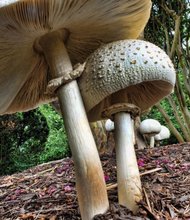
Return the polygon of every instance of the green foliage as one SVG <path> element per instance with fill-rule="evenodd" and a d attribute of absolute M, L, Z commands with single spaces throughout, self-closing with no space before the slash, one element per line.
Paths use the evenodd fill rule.
<path fill-rule="evenodd" d="M 47 105 L 39 108 L 38 109 L 23 113 L 18 113 L 11 115 L 5 115 L 0 117 L 0 175 L 9 174 L 21 171 L 28 168 L 47 161 L 59 159 L 68 156 L 69 152 L 67 140 L 63 125 L 63 121 L 59 115 L 53 110 L 51 106 Z"/>
<path fill-rule="evenodd" d="M 40 160 L 42 162 L 46 162 L 51 160 L 60 159 L 62 158 L 70 155 L 70 151 L 69 150 L 67 137 L 63 126 L 63 121 L 59 114 L 49 105 L 43 105 L 45 106 L 41 106 L 40 109 L 41 112 L 46 118 L 49 129 L 49 134 L 48 138 L 46 142 L 44 153 L 41 155 Z"/>
<path fill-rule="evenodd" d="M 16 171 L 20 171 L 27 168 L 37 164 L 40 153 L 43 151 L 48 134 L 49 133 L 45 117 L 37 109 L 32 111 L 23 113 L 19 113 L 11 115 L 5 115 L 0 117 L 0 138 L 1 136 L 0 143 L 0 174 L 8 174 Z"/>
<path fill-rule="evenodd" d="M 175 141 L 179 140 L 179 134 L 183 137 L 184 141 L 188 141 L 188 135 L 190 128 L 190 113 L 188 112 L 190 109 L 190 92 L 189 87 L 190 83 L 189 78 L 189 45 L 189 33 L 190 21 L 189 23 L 190 1 L 188 0 L 152 0 L 153 5 L 150 18 L 148 24 L 145 29 L 144 35 L 145 39 L 155 44 L 164 50 L 169 55 L 173 62 L 176 70 L 176 84 L 174 92 L 170 97 L 169 101 L 166 99 L 161 102 L 161 105 L 171 121 L 168 126 L 164 119 L 155 107 L 154 107 L 147 117 L 151 117 L 157 119 L 163 124 L 170 128 L 175 127 L 178 132 L 175 131 L 176 139 L 172 135 L 169 143 L 175 143 Z M 175 118 L 174 114 L 174 109 L 177 113 Z"/>

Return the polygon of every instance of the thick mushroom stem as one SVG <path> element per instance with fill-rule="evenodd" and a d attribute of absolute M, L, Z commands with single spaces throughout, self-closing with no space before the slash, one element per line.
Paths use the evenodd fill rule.
<path fill-rule="evenodd" d="M 58 95 L 68 137 L 73 157 L 76 175 L 76 185 L 81 215 L 83 220 L 90 220 L 97 214 L 104 213 L 108 208 L 108 200 L 102 167 L 93 137 L 89 125 L 82 100 L 76 80 L 73 81 L 62 86 L 58 89 Z M 50 33 L 42 37 L 39 42 L 48 64 L 53 78 L 55 78 L 68 73 L 72 71 L 72 65 L 63 42 L 62 36 L 58 31 L 53 33 Z"/>
<path fill-rule="evenodd" d="M 155 142 L 154 136 L 150 136 L 150 148 L 154 148 L 154 144 Z"/>
<path fill-rule="evenodd" d="M 114 115 L 115 129 L 116 154 L 117 166 L 117 173 L 118 191 L 119 203 L 125 206 L 131 210 L 136 213 L 138 209 L 137 201 L 138 202 L 142 199 L 141 186 L 140 176 L 134 147 L 134 122 L 131 118 L 130 113 L 119 112 Z"/>

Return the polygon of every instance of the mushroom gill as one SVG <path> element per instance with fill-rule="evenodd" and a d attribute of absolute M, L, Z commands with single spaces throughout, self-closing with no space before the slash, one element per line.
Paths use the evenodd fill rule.
<path fill-rule="evenodd" d="M 149 17 L 151 4 L 151 0 L 119 0 L 121 1 L 109 0 L 104 1 L 100 0 L 66 0 L 62 1 L 58 0 L 27 0 L 11 1 L 1 0 L 0 17 L 0 97 L 1 101 L 0 106 L 0 114 L 4 114 L 19 111 L 25 111 L 35 107 L 42 103 L 51 101 L 53 96 L 45 94 L 45 88 L 49 79 L 52 79 L 52 73 L 48 71 L 47 64 L 42 54 L 35 50 L 40 38 L 48 33 L 58 31 L 66 33 L 67 37 L 63 40 L 72 64 L 83 63 L 90 54 L 102 44 L 118 40 L 130 38 L 137 38 L 144 28 Z"/>

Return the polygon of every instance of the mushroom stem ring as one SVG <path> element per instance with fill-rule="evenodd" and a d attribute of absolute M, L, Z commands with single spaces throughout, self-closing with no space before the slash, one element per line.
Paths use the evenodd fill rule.
<path fill-rule="evenodd" d="M 47 86 L 46 93 L 47 94 L 52 94 L 52 95 L 56 93 L 59 88 L 60 87 L 72 81 L 73 80 L 74 80 L 81 76 L 82 73 L 84 69 L 85 65 L 85 63 L 81 64 L 78 64 L 74 70 L 65 74 L 65 76 L 61 76 L 57 78 L 55 78 L 49 81 Z"/>
<path fill-rule="evenodd" d="M 123 112 L 129 113 L 131 116 L 131 117 L 135 118 L 136 116 L 140 115 L 140 108 L 133 104 L 127 103 L 117 103 L 119 104 L 115 104 L 105 109 L 104 110 L 102 113 L 102 117 L 104 118 L 108 117 L 109 118 L 113 118 L 113 117 L 116 113 Z"/>
<path fill-rule="evenodd" d="M 76 80 L 74 80 L 60 87 L 57 92 L 62 113 L 64 112 L 63 116 L 71 150 L 75 166 L 76 176 L 76 183 L 79 205 L 82 217 L 83 220 L 90 220 L 97 214 L 104 213 L 108 207 L 108 202 L 106 188 L 101 164 L 97 150 L 89 125 L 80 92 Z M 65 76 L 73 71 L 72 65 L 68 54 L 61 36 L 59 32 L 53 32 L 47 34 L 40 39 L 39 42 L 50 70 L 52 78 L 59 78 Z"/>
<path fill-rule="evenodd" d="M 41 37 L 36 40 L 34 45 L 34 49 L 37 53 L 44 54 L 46 61 L 49 65 L 51 77 L 52 78 L 48 83 L 46 91 L 46 94 L 54 94 L 56 91 L 60 86 L 70 82 L 75 79 L 81 76 L 82 73 L 84 69 L 85 63 L 81 65 L 81 64 L 76 65 L 76 67 L 73 71 L 64 70 L 64 64 L 60 62 L 65 62 L 67 63 L 70 59 L 68 55 L 64 44 L 67 40 L 69 35 L 69 33 L 67 29 L 63 29 L 58 31 L 50 32 Z M 61 57 L 64 57 L 64 59 L 60 60 Z M 50 58 L 49 56 L 50 53 Z M 57 43 L 56 42 L 57 39 Z M 57 44 L 57 48 L 56 47 Z"/>

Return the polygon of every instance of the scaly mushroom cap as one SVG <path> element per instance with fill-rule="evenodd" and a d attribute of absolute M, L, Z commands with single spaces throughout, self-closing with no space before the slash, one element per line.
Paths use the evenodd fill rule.
<path fill-rule="evenodd" d="M 79 62 L 84 62 L 87 57 L 103 43 L 107 43 L 117 40 L 131 38 L 137 38 L 144 28 L 150 15 L 151 0 L 122 0 L 118 1 L 114 0 L 35 0 L 1 1 L 0 13 L 0 106 L 0 114 L 11 113 L 17 111 L 21 111 L 30 109 L 41 103 L 50 101 L 53 98 L 45 93 L 47 83 L 51 76 L 48 70 L 47 64 L 43 55 L 38 53 L 34 50 L 35 44 L 40 37 L 50 32 L 60 30 L 58 31 L 66 30 L 68 34 L 65 44 L 71 59 L 73 65 Z"/>
<path fill-rule="evenodd" d="M 164 51 L 151 43 L 140 40 L 125 40 L 108 44 L 95 51 L 88 59 L 82 76 L 79 80 L 79 84 L 84 101 L 88 114 L 89 120 L 93 121 L 103 119 L 102 111 L 112 105 L 118 103 L 130 103 L 139 107 L 141 111 L 145 111 L 166 96 L 172 92 L 175 82 L 175 71 L 171 61 Z"/>
<path fill-rule="evenodd" d="M 167 139 L 170 137 L 170 133 L 169 129 L 165 126 L 162 125 L 161 128 L 161 130 L 159 134 L 155 135 L 155 140 L 158 141 L 162 140 Z"/>
<path fill-rule="evenodd" d="M 139 127 L 139 130 L 141 134 L 147 135 L 151 135 L 153 136 L 159 133 L 160 133 L 161 129 L 161 125 L 157 120 L 153 119 L 146 119 L 142 121 Z"/>

